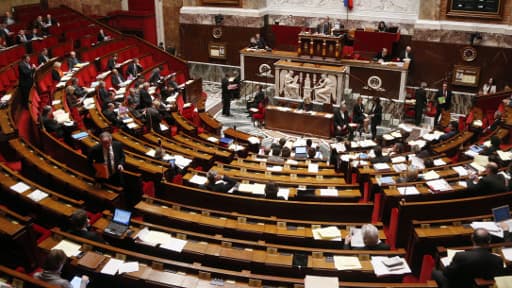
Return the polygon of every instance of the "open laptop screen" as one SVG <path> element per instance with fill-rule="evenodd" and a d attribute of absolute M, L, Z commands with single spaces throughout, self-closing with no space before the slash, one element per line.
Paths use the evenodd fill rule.
<path fill-rule="evenodd" d="M 497 207 L 492 209 L 492 211 L 495 222 L 501 222 L 510 219 L 510 209 L 509 205 L 502 205 L 504 206 Z"/>
<path fill-rule="evenodd" d="M 295 154 L 307 154 L 307 150 L 305 146 L 299 146 L 301 147 L 296 147 L 295 150 Z"/>
<path fill-rule="evenodd" d="M 130 220 L 131 216 L 131 212 L 125 210 L 119 209 L 115 209 L 113 220 L 113 222 L 125 225 L 129 225 Z"/>

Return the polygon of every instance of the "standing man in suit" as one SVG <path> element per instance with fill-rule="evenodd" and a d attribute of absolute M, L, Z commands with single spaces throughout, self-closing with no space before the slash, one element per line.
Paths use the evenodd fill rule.
<path fill-rule="evenodd" d="M 28 108 L 28 104 L 30 89 L 32 88 L 34 81 L 34 73 L 37 67 L 33 64 L 30 64 L 30 55 L 27 54 L 22 57 L 22 61 L 20 61 L 19 66 L 19 83 L 18 83 L 23 106 Z"/>
<path fill-rule="evenodd" d="M 222 114 L 225 116 L 231 116 L 230 112 L 231 94 L 230 90 L 228 89 L 229 83 L 229 75 L 225 73 L 225 77 L 221 80 L 222 96 Z"/>
<path fill-rule="evenodd" d="M 440 288 L 470 287 L 474 287 L 474 278 L 493 279 L 495 275 L 499 275 L 503 268 L 503 261 L 500 256 L 495 255 L 490 252 L 488 247 L 491 241 L 491 237 L 488 231 L 482 228 L 474 230 L 472 237 L 474 248 L 470 250 L 456 253 L 449 266 L 445 267 L 444 271 L 434 270 L 431 277 L 436 281 Z"/>
<path fill-rule="evenodd" d="M 149 95 L 149 90 L 150 84 L 147 82 L 145 82 L 139 92 L 140 102 L 138 107 L 136 108 L 138 109 L 142 109 L 147 108 L 152 106 L 152 99 L 150 93 Z"/>
<path fill-rule="evenodd" d="M 320 34 L 324 34 L 326 35 L 330 34 L 330 26 L 329 21 L 323 18 L 322 18 L 316 28 L 316 32 Z"/>
<path fill-rule="evenodd" d="M 448 84 L 445 80 L 442 85 L 442 89 L 441 89 L 437 91 L 435 96 L 436 104 L 436 113 L 434 125 L 437 125 L 442 111 L 448 111 L 451 107 L 452 91 L 448 89 Z"/>
<path fill-rule="evenodd" d="M 377 125 L 381 125 L 383 108 L 380 102 L 380 97 L 374 97 L 374 105 L 373 105 L 370 113 L 371 121 L 371 129 L 372 139 L 375 140 L 377 131 Z"/>
<path fill-rule="evenodd" d="M 121 143 L 112 140 L 112 135 L 108 132 L 104 132 L 100 134 L 100 142 L 91 148 L 88 155 L 88 161 L 91 168 L 96 172 L 94 164 L 105 164 L 107 167 L 107 171 L 109 172 L 107 182 L 114 185 L 119 186 L 124 186 L 124 180 L 123 182 L 122 172 L 124 169 L 125 161 L 125 157 L 123 149 Z M 104 180 L 102 179 L 96 179 L 99 180 Z"/>
<path fill-rule="evenodd" d="M 415 91 L 415 96 L 416 100 L 415 107 L 415 124 L 416 126 L 420 126 L 422 119 L 423 115 L 423 111 L 425 108 L 427 104 L 426 90 L 424 89 L 428 86 L 426 82 L 421 82 L 420 87 L 419 89 Z"/>
<path fill-rule="evenodd" d="M 477 179 L 477 175 L 472 175 L 468 181 L 467 179 L 467 191 L 476 193 L 485 194 L 505 192 L 507 191 L 506 183 L 505 179 L 502 175 L 498 175 L 498 165 L 494 162 L 489 162 L 486 166 L 486 171 L 485 169 L 486 176 L 483 177 L 475 183 Z"/>
<path fill-rule="evenodd" d="M 138 58 L 134 58 L 132 63 L 128 66 L 127 71 L 127 77 L 130 78 L 130 77 L 134 79 L 138 77 L 139 73 L 140 73 L 143 71 L 143 67 L 140 65 L 139 60 Z"/>
<path fill-rule="evenodd" d="M 207 189 L 216 192 L 222 192 L 227 193 L 232 187 L 236 185 L 236 181 L 235 180 L 223 175 L 218 175 L 217 171 L 211 170 L 207 173 L 208 184 L 207 182 Z"/>

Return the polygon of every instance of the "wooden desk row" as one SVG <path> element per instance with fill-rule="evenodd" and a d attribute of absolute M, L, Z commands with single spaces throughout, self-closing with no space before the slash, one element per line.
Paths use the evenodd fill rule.
<path fill-rule="evenodd" d="M 303 168 L 307 168 L 310 163 L 318 164 L 319 169 L 334 169 L 334 166 L 328 164 L 324 161 L 317 159 L 286 159 L 284 164 L 287 164 L 291 167 Z M 249 153 L 247 157 L 242 159 L 244 163 L 258 164 L 263 161 L 267 165 L 280 165 L 280 163 L 273 161 L 266 155 L 261 155 L 254 153 Z"/>
<path fill-rule="evenodd" d="M 200 263 L 188 263 L 147 255 L 132 251 L 118 248 L 105 244 L 98 243 L 63 232 L 58 229 L 52 230 L 54 236 L 47 239 L 39 245 L 40 249 L 47 253 L 63 239 L 82 245 L 82 251 L 87 251 L 85 259 L 100 258 L 100 263 L 94 263 L 72 257 L 70 263 L 73 274 L 88 274 L 97 283 L 104 287 L 111 286 L 115 288 L 117 283 L 125 287 L 167 287 L 171 286 L 184 287 L 214 287 L 212 279 L 220 279 L 224 287 L 262 287 L 262 285 L 275 285 L 287 287 L 303 288 L 304 279 L 298 278 L 257 274 L 247 270 L 233 270 L 209 267 Z M 106 275 L 100 273 L 108 258 L 101 258 L 104 255 L 116 255 L 127 261 L 139 261 L 139 271 L 122 274 L 114 277 Z M 431 282 L 424 284 L 411 284 L 376 282 L 340 282 L 341 287 L 438 287 Z M 280 267 L 275 264 L 269 263 L 267 267 Z M 93 250 L 103 250 L 104 254 L 96 252 Z M 89 258 L 88 253 L 96 253 Z M 96 268 L 88 268 L 84 266 L 93 266 Z"/>
<path fill-rule="evenodd" d="M 251 161 L 246 161 L 242 158 L 238 158 L 237 160 L 230 163 L 229 164 L 217 163 L 217 167 L 222 165 L 231 169 L 242 169 L 258 171 L 263 172 L 271 172 L 274 174 L 283 174 L 312 175 L 331 176 L 344 177 L 343 173 L 336 172 L 332 167 L 319 167 L 317 172 L 308 171 L 308 167 L 304 167 L 292 166 L 288 164 L 284 163 L 272 165 L 273 164 L 268 164 L 264 161 L 257 162 Z M 281 167 L 281 171 L 271 171 L 272 167 L 277 167 Z"/>
<path fill-rule="evenodd" d="M 361 197 L 361 193 L 357 185 L 350 185 L 334 186 L 329 188 L 336 190 L 336 196 L 323 196 L 321 190 L 323 188 L 313 188 L 314 193 L 310 193 L 312 185 L 305 186 L 307 185 L 298 185 L 291 183 L 280 184 L 280 188 L 288 188 L 289 192 L 288 199 L 299 201 L 324 202 L 355 202 L 359 201 Z M 196 172 L 184 174 L 183 179 L 188 187 L 205 188 L 190 182 L 193 176 Z M 264 198 L 265 195 L 254 194 L 244 191 L 233 191 L 239 195 L 240 195 Z M 266 184 L 258 181 L 257 181 L 242 180 L 241 183 L 250 184 Z M 204 173 L 198 172 L 196 173 L 206 177 Z"/>
<path fill-rule="evenodd" d="M 180 185 L 173 184 L 165 181 L 157 184 L 156 191 L 158 198 L 174 202 L 181 204 L 206 209 L 218 209 L 221 204 L 224 211 L 235 212 L 257 216 L 274 216 L 280 218 L 285 218 L 298 220 L 319 221 L 364 222 L 370 222 L 373 209 L 373 203 L 360 203 L 356 202 L 352 203 L 338 202 L 316 202 L 284 200 L 276 200 L 260 198 L 216 192 Z"/>
<path fill-rule="evenodd" d="M 275 276 L 284 275 L 300 278 L 305 277 L 305 274 L 315 274 L 316 270 L 321 270 L 323 275 L 337 276 L 349 281 L 377 281 L 369 256 L 406 256 L 403 249 L 392 251 L 359 250 L 333 250 L 328 253 L 332 256 L 342 255 L 347 256 L 359 256 L 363 268 L 359 270 L 337 271 L 331 258 L 325 256 L 323 251 L 304 251 L 279 249 L 272 245 L 263 245 L 259 247 L 249 246 L 245 244 L 233 246 L 231 242 L 215 243 L 219 241 L 206 241 L 187 238 L 187 242 L 181 252 L 173 252 L 160 247 L 149 247 L 139 240 L 126 238 L 116 242 L 116 247 L 134 250 L 151 256 L 168 258 L 186 262 L 199 262 L 205 265 L 215 267 L 222 267 L 226 269 L 246 269 L 256 273 Z M 300 264 L 304 267 L 293 265 L 294 258 L 299 255 L 307 259 L 306 263 Z M 140 227 L 131 226 L 133 238 L 140 231 Z M 106 227 L 108 220 L 99 220 L 103 222 L 101 226 Z M 385 276 L 378 281 L 385 281 Z"/>
<path fill-rule="evenodd" d="M 119 187 L 107 186 L 107 188 L 99 188 L 94 186 L 94 179 L 75 170 L 70 168 L 59 162 L 53 159 L 49 158 L 43 153 L 31 145 L 20 139 L 13 139 L 8 142 L 10 146 L 16 153 L 21 158 L 24 175 L 29 175 L 29 179 L 35 179 L 46 186 L 55 185 L 56 190 L 59 188 L 67 191 L 80 199 L 87 199 L 87 203 L 90 208 L 98 210 L 97 205 L 91 205 L 93 202 L 100 203 L 106 207 L 114 207 L 120 204 L 120 195 L 122 188 Z"/>
<path fill-rule="evenodd" d="M 342 236 L 346 236 L 350 229 L 347 227 L 360 226 L 365 222 L 332 222 L 299 220 L 271 217 L 259 217 L 251 215 L 236 213 L 231 213 L 217 210 L 203 209 L 181 205 L 177 203 L 144 196 L 146 200 L 138 203 L 135 208 L 146 217 L 145 219 L 150 222 L 162 225 L 169 225 L 183 229 L 206 233 L 218 234 L 233 238 L 259 241 L 261 240 L 278 244 L 294 245 L 307 247 L 311 247 L 337 249 L 341 249 L 341 242 L 324 240 L 314 240 L 312 230 L 321 226 L 340 226 L 344 231 Z M 384 233 L 381 233 L 380 238 L 385 239 Z M 377 222 L 376 226 L 380 226 Z"/>
<path fill-rule="evenodd" d="M 454 137 L 436 145 L 433 145 L 432 150 L 436 153 L 440 154 L 441 153 L 448 153 L 449 151 L 453 151 L 461 147 L 472 138 L 473 134 L 474 133 L 467 131 L 462 132 L 464 133 L 459 133 Z"/>

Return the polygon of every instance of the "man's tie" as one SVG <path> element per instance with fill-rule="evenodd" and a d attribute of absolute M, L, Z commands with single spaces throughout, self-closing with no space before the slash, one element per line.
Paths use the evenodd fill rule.
<path fill-rule="evenodd" d="M 109 163 L 107 163 L 109 175 L 112 175 L 113 174 L 112 159 L 110 151 L 111 148 L 109 146 L 109 149 L 107 151 L 107 162 Z"/>

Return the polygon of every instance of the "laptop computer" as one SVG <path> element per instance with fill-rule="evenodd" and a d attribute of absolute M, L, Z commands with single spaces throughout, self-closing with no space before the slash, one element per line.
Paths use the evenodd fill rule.
<path fill-rule="evenodd" d="M 307 158 L 307 147 L 305 146 L 297 146 L 299 147 L 295 147 L 295 158 L 299 159 L 303 159 Z"/>
<path fill-rule="evenodd" d="M 105 229 L 105 232 L 118 237 L 121 237 L 126 231 L 128 229 L 131 218 L 131 212 L 126 210 L 118 209 L 116 208 L 114 212 L 114 216 L 112 220 L 109 224 Z"/>

